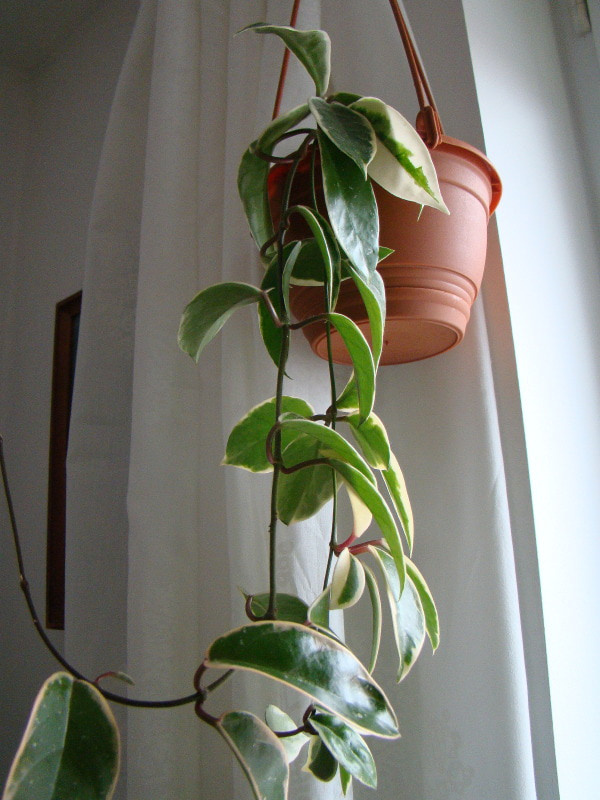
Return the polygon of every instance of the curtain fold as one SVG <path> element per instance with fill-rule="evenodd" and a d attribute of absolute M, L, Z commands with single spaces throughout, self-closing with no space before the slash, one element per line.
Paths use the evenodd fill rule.
<path fill-rule="evenodd" d="M 79 359 L 70 455 L 69 574 L 72 601 L 68 613 L 68 648 L 95 664 L 106 656 L 135 677 L 135 696 L 175 696 L 190 693 L 192 676 L 212 638 L 243 620 L 239 589 L 266 590 L 268 479 L 218 467 L 228 430 L 249 408 L 274 394 L 275 370 L 262 350 L 251 309 L 240 310 L 203 354 L 198 367 L 177 349 L 176 334 L 181 310 L 198 290 L 220 280 L 260 281 L 260 267 L 235 190 L 237 165 L 244 149 L 270 119 L 281 53 L 269 37 L 232 34 L 258 18 L 286 25 L 289 5 L 275 2 L 144 0 L 115 98 L 101 163 L 90 226 Z M 390 693 L 398 708 L 403 740 L 379 745 L 380 798 L 415 800 L 534 800 L 525 675 L 506 490 L 485 317 L 478 302 L 466 341 L 455 351 L 432 361 L 381 370 L 376 410 L 385 421 L 406 476 L 417 518 L 416 556 L 439 602 L 443 641 L 437 656 L 424 655 L 404 684 Z M 127 793 L 122 785 L 122 798 L 244 797 L 249 793 L 223 743 L 186 709 L 128 713 Z M 353 24 L 371 24 L 379 37 L 391 36 L 385 21 L 366 20 L 361 0 L 323 3 L 313 0 L 303 5 L 298 27 L 330 27 L 334 35 L 334 88 L 377 93 L 364 82 L 363 72 L 377 56 L 377 47 L 364 52 L 352 46 Z M 326 514 L 304 524 L 282 529 L 278 554 L 282 589 L 312 600 L 324 577 L 318 572 L 329 534 Z M 327 394 L 316 387 L 327 371 L 300 336 L 293 346 L 286 393 L 304 395 L 319 408 L 329 405 Z M 215 713 L 228 709 L 232 691 L 237 704 L 260 713 L 265 701 L 289 702 L 264 682 L 238 680 L 215 698 Z M 338 782 L 318 787 L 304 776 L 295 780 L 293 798 L 341 798 Z M 292 61 L 283 109 L 301 101 L 311 89 Z M 103 630 L 115 629 L 114 645 L 89 637 L 86 625 L 91 611 Z M 385 662 L 375 677 L 384 683 L 395 674 L 394 654 L 384 646 Z M 346 626 L 359 637 L 364 619 L 349 613 Z M 392 103 L 395 77 L 390 75 L 380 94 Z M 102 569 L 105 596 L 99 600 L 98 569 Z M 354 797 L 372 796 L 361 787 L 354 787 Z M 94 540 L 85 532 L 94 520 Z"/>

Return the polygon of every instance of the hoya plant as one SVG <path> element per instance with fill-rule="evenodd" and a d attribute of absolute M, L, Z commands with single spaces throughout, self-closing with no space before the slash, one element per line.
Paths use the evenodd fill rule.
<path fill-rule="evenodd" d="M 414 541 L 413 518 L 404 478 L 383 423 L 374 410 L 376 378 L 384 337 L 385 293 L 376 265 L 391 252 L 379 240 L 378 213 L 371 180 L 403 199 L 445 210 L 428 150 L 408 121 L 379 99 L 346 93 L 328 94 L 331 44 L 326 33 L 258 23 L 249 27 L 256 33 L 277 35 L 306 69 L 316 89 L 307 102 L 275 118 L 243 154 L 237 183 L 250 230 L 265 266 L 261 286 L 232 281 L 203 288 L 184 310 L 179 332 L 179 346 L 196 361 L 230 316 L 243 306 L 254 305 L 266 353 L 277 367 L 274 391 L 236 423 L 226 443 L 224 463 L 255 473 L 271 473 L 269 539 L 269 586 L 251 586 L 240 606 L 241 624 L 210 643 L 194 677 L 195 694 L 162 705 L 192 703 L 198 717 L 221 736 L 238 761 L 257 800 L 287 799 L 291 763 L 295 760 L 318 781 L 339 780 L 344 794 L 353 780 L 376 788 L 376 766 L 367 742 L 369 736 L 393 740 L 400 735 L 395 710 L 374 677 L 382 632 L 382 594 L 386 598 L 397 655 L 397 681 L 408 675 L 428 636 L 434 651 L 439 641 L 438 615 L 427 583 L 411 558 Z M 153 705 L 120 697 L 87 680 L 59 656 L 65 669 L 48 680 L 40 692 L 4 792 L 4 800 L 47 798 L 109 798 L 113 793 L 119 762 L 118 732 L 105 699 L 137 705 Z M 322 558 L 322 591 L 315 597 L 299 597 L 278 591 L 275 555 L 280 528 L 320 513 L 330 513 L 330 540 Z M 324 324 L 329 345 L 328 408 L 315 409 L 302 397 L 285 394 L 290 340 L 306 324 Z M 262 719 L 246 710 L 229 710 L 216 717 L 204 708 L 208 696 L 218 704 L 218 687 L 249 672 L 259 673 L 300 692 L 307 700 L 303 718 L 293 719 L 286 710 L 269 704 Z M 331 611 L 352 609 L 364 596 L 371 607 L 372 629 L 369 652 L 356 654 L 331 627 Z M 296 322 L 290 315 L 290 295 L 296 282 L 322 286 L 324 313 Z M 353 281 L 369 314 L 370 340 L 349 317 L 335 311 L 341 281 Z M 337 387 L 331 352 L 331 331 L 336 331 L 347 349 L 354 371 L 345 386 Z M 294 201 L 299 164 L 309 163 L 309 201 Z M 341 502 L 351 509 L 352 529 L 338 532 Z M 293 238 L 289 226 L 295 217 L 305 221 L 305 238 Z M 277 207 L 268 201 L 278 174 Z M 15 530 L 20 572 L 24 574 Z M 287 165 L 274 174 L 273 164 Z"/>

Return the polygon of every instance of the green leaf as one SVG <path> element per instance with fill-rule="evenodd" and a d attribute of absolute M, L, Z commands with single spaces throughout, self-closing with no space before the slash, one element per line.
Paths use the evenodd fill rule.
<path fill-rule="evenodd" d="M 68 798 L 72 800 L 104 800 L 112 797 L 118 774 L 120 756 L 119 735 L 113 715 L 101 694 L 92 684 L 76 679 L 64 672 L 57 672 L 45 682 L 36 699 L 22 740 L 10 771 L 2 800 L 51 800 L 55 798 Z"/>
<path fill-rule="evenodd" d="M 325 281 L 328 288 L 329 307 L 332 307 L 333 296 L 334 276 L 340 274 L 340 256 L 339 249 L 328 222 L 317 212 L 305 206 L 298 205 L 290 208 L 287 214 L 299 213 L 308 224 L 314 237 L 320 252 L 324 269 Z"/>
<path fill-rule="evenodd" d="M 382 625 L 381 600 L 378 586 L 372 570 L 364 563 L 363 566 L 366 582 L 371 602 L 372 610 L 372 640 L 371 651 L 368 670 L 371 674 L 375 667 L 377 661 L 381 639 Z"/>
<path fill-rule="evenodd" d="M 340 781 L 343 795 L 346 796 L 347 793 L 352 781 L 352 777 L 348 771 L 340 764 L 339 769 Z"/>
<path fill-rule="evenodd" d="M 270 301 L 280 321 L 285 321 L 285 316 L 289 321 L 289 288 L 290 278 L 295 269 L 299 258 L 306 246 L 306 242 L 293 241 L 285 245 L 283 249 L 283 257 L 284 267 L 282 277 L 282 287 L 286 305 L 285 310 L 282 308 L 278 288 L 279 258 L 277 252 L 271 259 L 265 271 L 261 285 L 261 290 L 268 292 Z M 274 364 L 278 368 L 283 340 L 283 328 L 277 325 L 265 303 L 258 303 L 258 313 L 260 330 L 264 345 Z"/>
<path fill-rule="evenodd" d="M 335 777 L 338 767 L 338 763 L 329 750 L 318 736 L 313 736 L 311 740 L 308 753 L 307 760 L 302 770 L 310 773 L 321 782 L 329 782 Z"/>
<path fill-rule="evenodd" d="M 324 133 L 318 132 L 325 201 L 330 222 L 339 243 L 354 266 L 366 281 L 376 269 L 378 253 L 379 223 L 376 202 L 371 185 L 353 161 L 336 147 Z"/>
<path fill-rule="evenodd" d="M 365 458 L 371 467 L 382 470 L 390 467 L 391 454 L 388 436 L 381 420 L 373 411 L 362 423 L 358 414 L 351 414 L 346 417 L 345 421 L 350 424 L 352 433 L 357 441 Z"/>
<path fill-rule="evenodd" d="M 356 604 L 362 595 L 365 585 L 365 572 L 361 563 L 346 547 L 339 555 L 334 571 L 331 584 L 331 592 L 330 609 L 344 609 L 349 608 Z"/>
<path fill-rule="evenodd" d="M 370 348 L 362 332 L 353 321 L 344 315 L 333 312 L 327 315 L 343 340 L 352 362 L 358 397 L 358 407 L 361 420 L 366 420 L 372 410 L 375 396 L 375 368 Z"/>
<path fill-rule="evenodd" d="M 279 138 L 285 133 L 307 117 L 309 113 L 309 107 L 306 102 L 280 115 L 271 122 L 256 141 L 251 147 L 266 154 L 270 155 Z"/>
<path fill-rule="evenodd" d="M 299 598 L 294 595 L 283 593 L 276 593 L 276 619 L 283 621 L 292 621 L 300 623 L 305 623 L 308 619 L 308 605 Z M 255 616 L 262 617 L 267 612 L 269 603 L 269 592 L 252 595 L 251 605 L 250 609 Z M 245 595 L 246 599 L 250 595 Z"/>
<path fill-rule="evenodd" d="M 390 453 L 390 464 L 389 468 L 382 471 L 382 474 L 395 509 L 400 519 L 407 543 L 409 548 L 409 552 L 412 552 L 414 540 L 414 521 L 412 509 L 404 477 L 397 459 L 393 453 Z"/>
<path fill-rule="evenodd" d="M 401 681 L 408 673 L 418 657 L 422 648 L 425 637 L 425 622 L 423 610 L 419 595 L 410 577 L 407 578 L 399 599 L 398 598 L 399 581 L 396 566 L 389 553 L 380 548 L 369 546 L 369 550 L 378 562 L 385 580 L 392 618 L 395 640 L 400 662 L 396 680 Z"/>
<path fill-rule="evenodd" d="M 345 487 L 350 501 L 353 517 L 353 523 L 352 532 L 355 538 L 359 538 L 369 528 L 372 521 L 372 514 L 368 507 L 356 493 L 345 483 Z"/>
<path fill-rule="evenodd" d="M 285 259 L 282 274 L 282 291 L 285 310 L 286 322 L 289 322 L 290 317 L 289 296 L 291 276 L 298 256 L 302 248 L 302 243 L 298 241 L 293 246 L 289 254 Z"/>
<path fill-rule="evenodd" d="M 295 263 L 291 282 L 292 284 L 307 285 L 323 285 L 326 281 L 326 266 L 323 261 L 322 251 L 314 238 L 302 240 L 302 248 Z"/>
<path fill-rule="evenodd" d="M 374 365 L 377 370 L 383 346 L 383 337 L 386 314 L 386 301 L 384 284 L 379 272 L 375 271 L 367 282 L 350 263 L 348 267 L 353 280 L 361 295 L 367 311 L 371 335 L 371 346 Z M 337 401 L 337 405 L 340 410 L 351 410 L 358 409 L 358 396 L 356 379 L 353 374 Z"/>
<path fill-rule="evenodd" d="M 422 575 L 411 560 L 406 559 L 407 573 L 414 585 L 419 595 L 423 609 L 425 620 L 426 631 L 429 637 L 434 652 L 439 645 L 440 637 L 440 630 L 437 610 L 431 593 Z"/>
<path fill-rule="evenodd" d="M 251 233 L 259 250 L 274 234 L 273 225 L 268 201 L 267 186 L 270 164 L 256 155 L 254 151 L 257 143 L 253 142 L 243 155 L 239 166 L 237 179 L 238 191 Z"/>
<path fill-rule="evenodd" d="M 277 368 L 278 367 L 283 339 L 283 330 L 276 325 L 265 303 L 258 303 L 258 309 L 259 327 L 265 348 Z M 278 259 L 276 254 L 271 260 L 266 270 L 261 283 L 261 290 L 269 292 L 270 300 L 279 318 L 284 318 L 277 289 Z M 284 251 L 285 256 L 289 255 L 292 248 L 289 244 L 285 246 Z"/>
<path fill-rule="evenodd" d="M 356 112 L 340 103 L 329 103 L 320 98 L 310 98 L 309 103 L 310 109 L 319 127 L 328 137 L 336 147 L 354 161 L 366 178 L 368 165 L 374 157 L 377 147 L 375 134 L 372 127 L 362 114 Z"/>
<path fill-rule="evenodd" d="M 348 463 L 330 459 L 329 462 L 369 508 L 380 529 L 394 559 L 400 579 L 400 584 L 397 596 L 399 598 L 405 581 L 406 573 L 405 559 L 397 526 L 387 504 L 375 486 L 361 473 Z"/>
<path fill-rule="evenodd" d="M 377 134 L 377 152 L 368 169 L 369 176 L 389 192 L 398 197 L 435 208 L 448 214 L 448 210 L 442 199 L 434 166 L 428 149 L 419 135 L 412 126 L 400 113 L 377 98 L 364 97 L 352 104 L 351 108 L 365 116 Z"/>
<path fill-rule="evenodd" d="M 266 472 L 271 471 L 272 467 L 267 458 L 265 444 L 268 434 L 276 421 L 275 414 L 275 398 L 271 398 L 251 409 L 235 426 L 229 435 L 224 458 L 222 463 L 246 469 L 253 472 Z M 283 395 L 282 400 L 282 413 L 292 412 L 303 417 L 313 415 L 314 411 L 310 405 L 300 398 L 292 397 Z M 281 441 L 284 447 L 289 442 L 289 438 Z"/>
<path fill-rule="evenodd" d="M 330 96 L 330 101 L 340 103 L 345 106 L 349 106 L 354 102 L 361 99 L 362 96 L 354 93 L 346 92 L 337 92 Z"/>
<path fill-rule="evenodd" d="M 394 250 L 390 248 L 382 246 L 379 247 L 378 258 L 378 264 L 394 252 Z"/>
<path fill-rule="evenodd" d="M 354 730 L 334 715 L 317 711 L 310 716 L 310 723 L 315 729 L 326 746 L 333 756 L 347 771 L 364 784 L 372 788 L 377 786 L 377 776 L 375 762 L 371 753 L 363 738 Z"/>
<path fill-rule="evenodd" d="M 364 475 L 366 479 L 375 485 L 375 478 L 369 466 L 351 444 L 336 431 L 320 423 L 306 419 L 284 419 L 281 423 L 281 432 L 303 434 L 309 438 L 305 441 L 316 440 L 321 446 L 318 451 L 317 457 L 335 457 L 350 464 Z M 305 453 L 300 453 L 300 457 L 295 461 L 284 457 L 284 463 L 286 467 L 294 466 L 301 462 L 315 457 L 314 452 L 307 449 Z"/>
<path fill-rule="evenodd" d="M 333 472 L 328 465 L 317 465 L 304 468 L 290 474 L 280 473 L 277 491 L 277 513 L 280 520 L 287 525 L 313 517 L 333 496 L 334 492 Z M 288 466 L 294 466 L 298 463 L 320 457 L 320 445 L 311 437 L 296 434 L 294 440 L 285 447 L 282 454 L 284 463 Z M 290 434 L 286 430 L 286 441 Z"/>
<path fill-rule="evenodd" d="M 282 732 L 294 730 L 298 727 L 290 716 L 275 705 L 270 704 L 266 709 L 265 714 L 265 719 L 268 726 L 273 732 Z M 304 745 L 306 745 L 311 738 L 308 734 L 301 732 L 293 736 L 289 736 L 278 738 L 286 753 L 288 763 L 292 763 L 296 759 Z"/>
<path fill-rule="evenodd" d="M 269 621 L 253 623 L 233 630 L 220 637 L 209 647 L 204 664 L 209 667 L 242 669 L 260 673 L 298 690 L 343 719 L 358 730 L 385 738 L 397 738 L 398 732 L 394 711 L 380 688 L 373 680 L 365 668 L 345 646 L 324 634 L 305 626 L 290 622 Z"/>
<path fill-rule="evenodd" d="M 236 757 L 246 776 L 256 800 L 286 800 L 288 795 L 289 769 L 285 751 L 279 740 L 265 723 L 249 712 L 228 712 L 220 718 L 215 726 Z"/>
<path fill-rule="evenodd" d="M 287 48 L 298 58 L 314 81 L 317 95 L 322 95 L 326 92 L 330 75 L 330 52 L 331 48 L 329 36 L 324 31 L 316 30 L 305 31 L 286 26 L 276 26 L 263 23 L 254 23 L 241 30 L 251 29 L 260 34 L 272 33 L 280 37 L 284 42 Z"/>
<path fill-rule="evenodd" d="M 181 349 L 193 357 L 197 363 L 204 347 L 213 339 L 236 309 L 249 304 L 257 302 L 262 298 L 261 290 L 246 283 L 228 282 L 211 286 L 197 294 L 184 310 L 179 329 L 178 342 Z"/>
<path fill-rule="evenodd" d="M 374 364 L 378 366 L 383 346 L 383 338 L 386 316 L 386 300 L 385 287 L 380 273 L 376 271 L 366 279 L 350 263 L 349 267 L 352 279 L 357 287 L 367 311 L 371 335 L 371 346 Z"/>
<path fill-rule="evenodd" d="M 308 618 L 311 623 L 324 630 L 330 632 L 329 614 L 330 610 L 330 588 L 328 585 L 313 602 L 309 608 Z"/>

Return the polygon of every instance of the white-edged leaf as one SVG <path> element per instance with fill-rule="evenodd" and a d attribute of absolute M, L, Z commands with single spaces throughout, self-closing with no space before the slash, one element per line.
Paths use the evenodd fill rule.
<path fill-rule="evenodd" d="M 332 456 L 351 464 L 356 470 L 360 471 L 365 478 L 374 485 L 376 481 L 372 471 L 366 462 L 354 447 L 335 430 L 315 421 L 307 419 L 281 419 L 281 432 L 303 434 L 320 442 L 320 456 L 328 458 Z M 283 459 L 286 467 L 293 466 L 301 460 L 306 460 L 310 457 L 307 451 L 306 457 L 297 461 Z"/>
<path fill-rule="evenodd" d="M 236 309 L 246 305 L 258 302 L 261 298 L 262 294 L 261 290 L 254 286 L 245 283 L 235 282 L 226 282 L 211 286 L 199 292 L 191 302 L 185 308 L 179 327 L 178 341 L 180 348 L 191 356 L 197 362 L 204 347 L 213 339 Z"/>
<path fill-rule="evenodd" d="M 285 311 L 286 313 L 286 322 L 289 322 L 290 317 L 289 296 L 290 284 L 291 278 L 296 261 L 302 249 L 302 243 L 298 241 L 294 245 L 291 251 L 285 260 L 284 267 L 282 273 L 282 291 Z"/>
<path fill-rule="evenodd" d="M 335 777 L 338 767 L 338 763 L 332 755 L 319 736 L 313 736 L 310 741 L 307 759 L 302 770 L 310 773 L 321 782 L 329 782 Z"/>
<path fill-rule="evenodd" d="M 277 733 L 294 730 L 298 727 L 290 716 L 275 705 L 271 704 L 267 706 L 265 713 L 265 719 L 266 723 L 271 730 Z M 307 744 L 311 737 L 303 731 L 293 736 L 278 737 L 280 742 L 286 753 L 288 763 L 292 763 L 297 757 L 303 747 Z"/>
<path fill-rule="evenodd" d="M 368 565 L 363 564 L 367 588 L 369 593 L 372 609 L 372 639 L 371 650 L 368 669 L 371 674 L 375 667 L 378 657 L 381 639 L 382 625 L 382 608 L 381 599 L 378 586 L 373 572 Z"/>
<path fill-rule="evenodd" d="M 272 471 L 272 467 L 267 458 L 265 444 L 269 432 L 275 423 L 275 398 L 272 398 L 252 408 L 234 427 L 229 436 L 222 464 L 239 467 L 256 473 Z M 305 417 L 314 415 L 314 409 L 303 399 L 284 395 L 282 399 L 282 413 L 292 413 Z M 283 438 L 281 445 L 285 447 L 286 442 Z"/>
<path fill-rule="evenodd" d="M 344 153 L 337 148 L 325 134 L 319 131 L 318 138 L 320 153 L 324 195 L 330 223 L 340 245 L 359 273 L 367 280 L 376 270 L 378 259 L 379 221 L 376 202 L 370 181 L 366 180 L 360 168 Z"/>
<path fill-rule="evenodd" d="M 384 426 L 381 419 L 372 411 L 368 418 L 361 422 L 359 414 L 349 414 L 345 420 L 350 426 L 351 432 L 357 441 L 366 460 L 372 468 L 381 470 L 389 468 L 391 455 L 389 440 Z"/>
<path fill-rule="evenodd" d="M 286 800 L 288 796 L 289 768 L 285 751 L 279 740 L 265 723 L 249 712 L 241 711 L 225 713 L 218 721 L 215 726 L 236 757 L 251 787 L 255 800 Z"/>
<path fill-rule="evenodd" d="M 407 543 L 409 548 L 409 552 L 412 552 L 414 541 L 414 521 L 412 509 L 403 473 L 395 456 L 391 451 L 390 456 L 390 468 L 382 470 L 382 474 L 395 509 L 400 519 Z"/>
<path fill-rule="evenodd" d="M 399 599 L 397 593 L 399 586 L 398 573 L 394 562 L 389 553 L 381 548 L 369 546 L 369 550 L 379 565 L 386 583 L 393 625 L 395 641 L 399 657 L 399 666 L 397 674 L 397 681 L 401 681 L 408 673 L 418 657 L 422 648 L 425 637 L 425 618 L 419 595 L 410 577 L 407 577 Z"/>
<path fill-rule="evenodd" d="M 285 593 L 276 593 L 275 598 L 275 609 L 276 619 L 287 621 L 292 621 L 303 623 L 307 621 L 308 617 L 308 605 L 297 596 Z M 269 592 L 260 593 L 251 595 L 243 592 L 245 599 L 251 598 L 250 611 L 257 617 L 264 617 L 268 609 L 270 594 Z"/>
<path fill-rule="evenodd" d="M 277 489 L 277 516 L 286 526 L 307 519 L 313 516 L 333 497 L 335 485 L 333 472 L 328 465 L 311 465 L 288 474 L 280 473 Z M 293 466 L 312 459 L 321 457 L 320 443 L 310 436 L 295 433 L 293 439 L 283 450 L 282 456 L 285 466 Z M 292 433 L 285 429 L 285 437 L 288 441 Z"/>
<path fill-rule="evenodd" d="M 410 559 L 406 559 L 407 573 L 413 582 L 421 600 L 422 605 L 425 618 L 426 631 L 430 640 L 434 652 L 439 645 L 440 637 L 440 630 L 438 614 L 433 597 L 430 590 L 421 573 Z"/>
<path fill-rule="evenodd" d="M 386 502 L 376 487 L 371 483 L 357 470 L 349 464 L 332 459 L 331 458 L 329 462 L 357 494 L 368 507 L 381 531 L 396 565 L 400 581 L 398 592 L 398 598 L 405 583 L 406 574 L 405 558 L 397 526 L 389 508 Z"/>
<path fill-rule="evenodd" d="M 309 107 L 315 118 L 319 127 L 329 138 L 335 146 L 353 160 L 363 173 L 366 179 L 368 165 L 376 154 L 376 138 L 372 127 L 363 115 L 342 104 L 334 102 L 330 103 L 320 98 L 310 98 Z"/>
<path fill-rule="evenodd" d="M 386 315 L 386 304 L 385 287 L 381 276 L 377 270 L 367 280 L 349 263 L 348 268 L 352 278 L 360 293 L 367 310 L 371 335 L 371 347 L 374 366 L 377 370 L 383 346 L 383 338 Z M 337 401 L 337 405 L 340 410 L 353 410 L 358 409 L 358 395 L 355 375 L 353 374 Z"/>
<path fill-rule="evenodd" d="M 258 314 L 260 330 L 264 345 L 274 364 L 278 368 L 284 335 L 283 328 L 277 325 L 265 303 L 258 303 Z M 261 290 L 268 293 L 270 301 L 280 321 L 284 320 L 286 313 L 289 317 L 289 309 L 282 307 L 280 300 L 278 288 L 279 258 L 276 253 L 267 264 L 261 285 Z M 284 272 L 282 276 L 282 280 L 285 297 L 289 292 L 289 270 L 293 270 L 297 264 L 298 258 L 304 248 L 305 243 L 291 242 L 285 245 L 283 249 Z M 296 250 L 299 243 L 300 249 Z"/>
<path fill-rule="evenodd" d="M 209 668 L 247 670 L 261 674 L 303 693 L 347 722 L 360 732 L 369 733 L 384 738 L 397 738 L 398 732 L 395 713 L 384 693 L 357 658 L 340 642 L 322 632 L 301 624 L 275 621 L 253 622 L 223 634 L 210 645 L 203 663 Z"/>
<path fill-rule="evenodd" d="M 310 606 L 308 612 L 308 618 L 311 623 L 324 630 L 330 631 L 329 615 L 330 609 L 330 586 L 327 586 L 317 597 Z"/>
<path fill-rule="evenodd" d="M 370 348 L 361 330 L 349 317 L 332 311 L 328 316 L 330 320 L 343 340 L 352 361 L 354 378 L 358 397 L 358 408 L 361 421 L 366 420 L 372 410 L 375 396 L 375 366 Z"/>
<path fill-rule="evenodd" d="M 346 547 L 338 557 L 332 577 L 330 609 L 344 609 L 349 608 L 356 604 L 362 595 L 365 585 L 365 572 L 361 563 Z"/>
<path fill-rule="evenodd" d="M 355 491 L 354 492 L 346 482 L 345 486 L 351 506 L 353 517 L 353 525 L 352 532 L 356 538 L 360 538 L 370 526 L 373 516 L 369 508 Z"/>
<path fill-rule="evenodd" d="M 390 193 L 403 199 L 430 206 L 448 214 L 449 212 L 441 196 L 437 177 L 430 153 L 420 136 L 409 122 L 400 113 L 377 98 L 364 97 L 352 104 L 351 108 L 363 114 L 369 121 L 377 136 L 377 151 L 368 168 L 368 175 Z"/>
<path fill-rule="evenodd" d="M 371 788 L 375 788 L 377 784 L 377 776 L 375 762 L 371 753 L 363 738 L 355 730 L 333 715 L 325 712 L 317 711 L 310 716 L 310 723 L 315 729 L 326 746 L 336 760 L 358 780 Z"/>
<path fill-rule="evenodd" d="M 339 283 L 340 264 L 341 260 L 338 246 L 329 224 L 325 218 L 317 212 L 305 206 L 299 205 L 290 208 L 287 214 L 299 213 L 304 219 L 310 228 L 320 252 L 325 273 L 325 281 L 327 288 L 327 297 L 330 309 L 334 298 L 334 283 L 336 275 Z"/>
<path fill-rule="evenodd" d="M 103 696 L 92 684 L 74 678 L 65 672 L 58 672 L 51 676 L 42 686 L 33 706 L 28 723 L 10 771 L 3 795 L 3 800 L 49 800 L 53 798 L 84 798 L 88 800 L 109 800 L 113 795 L 119 771 L 120 753 L 119 733 L 112 713 Z"/>
<path fill-rule="evenodd" d="M 277 142 L 278 138 L 303 120 L 309 113 L 309 108 L 308 103 L 304 103 L 280 115 L 271 122 L 251 147 L 263 153 L 270 155 L 274 146 Z"/>
<path fill-rule="evenodd" d="M 340 782 L 343 795 L 346 796 L 349 788 L 352 782 L 352 777 L 348 771 L 340 763 L 339 768 Z"/>
<path fill-rule="evenodd" d="M 253 30 L 257 33 L 262 34 L 271 33 L 276 35 L 282 39 L 286 46 L 301 62 L 315 83 L 316 93 L 322 96 L 326 91 L 329 83 L 330 71 L 330 56 L 331 46 L 328 34 L 320 30 L 300 30 L 287 26 L 277 26 L 259 22 L 247 26 L 241 30 Z"/>
<path fill-rule="evenodd" d="M 267 186 L 270 164 L 255 154 L 256 142 L 253 142 L 243 155 L 239 166 L 237 179 L 238 191 L 252 236 L 259 250 L 274 234 L 273 225 L 268 201 Z"/>

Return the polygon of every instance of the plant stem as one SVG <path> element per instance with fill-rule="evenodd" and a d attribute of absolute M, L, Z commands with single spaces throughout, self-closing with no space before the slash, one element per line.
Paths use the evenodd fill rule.
<path fill-rule="evenodd" d="M 7 505 L 14 546 L 18 565 L 20 587 L 23 592 L 28 609 L 35 628 L 43 643 L 59 664 L 77 679 L 93 684 L 93 680 L 89 679 L 73 666 L 57 649 L 47 635 L 37 613 L 26 576 L 16 518 L 4 455 L 2 438 L 0 435 L 0 470 L 5 498 Z M 166 708 L 179 706 L 198 701 L 202 695 L 197 692 L 193 694 L 166 700 L 141 700 L 129 698 L 106 690 L 99 686 L 95 686 L 106 699 L 119 704 L 134 707 L 159 708 Z"/>
<path fill-rule="evenodd" d="M 276 244 L 278 260 L 277 281 L 277 291 L 282 321 L 281 349 L 279 358 L 275 402 L 275 422 L 278 422 L 282 412 L 283 387 L 287 362 L 289 354 L 290 334 L 290 322 L 283 288 L 284 254 L 284 242 L 288 224 L 287 213 L 290 203 L 292 183 L 298 167 L 314 134 L 312 131 L 305 139 L 296 152 L 285 182 L 282 198 Z M 274 437 L 273 451 L 275 460 L 271 488 L 269 535 L 269 601 L 265 619 L 276 619 L 276 557 L 278 516 L 277 511 L 277 494 L 281 469 L 281 432 L 277 430 Z"/>
<path fill-rule="evenodd" d="M 323 584 L 323 590 L 327 587 L 329 580 L 337 539 L 337 513 L 338 509 L 337 486 L 337 473 L 332 469 L 333 499 L 331 530 L 327 562 Z M 333 364 L 333 358 L 331 336 L 331 323 L 327 320 L 326 328 L 328 363 L 331 397 L 330 414 L 331 412 L 331 426 L 334 431 L 336 429 L 337 411 L 337 394 L 335 376 Z M 329 309 L 330 301 L 328 289 L 326 286 L 326 298 L 327 306 Z"/>

